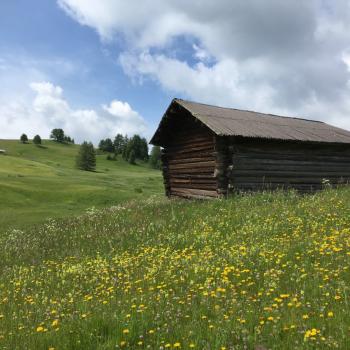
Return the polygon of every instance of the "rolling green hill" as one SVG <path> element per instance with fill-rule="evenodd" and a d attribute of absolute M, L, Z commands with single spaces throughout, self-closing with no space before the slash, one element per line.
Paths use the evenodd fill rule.
<path fill-rule="evenodd" d="M 61 144 L 51 141 L 44 141 L 42 146 L 37 146 L 31 143 L 23 144 L 16 140 L 0 140 L 0 149 L 6 150 L 6 155 L 0 155 L 0 231 L 12 227 L 23 227 L 49 219 L 80 213 L 88 208 L 94 207 L 99 208 L 112 206 L 132 198 L 142 198 L 161 194 L 163 190 L 160 172 L 149 168 L 147 164 L 130 165 L 120 158 L 116 161 L 108 161 L 105 155 L 97 155 L 97 172 L 85 172 L 75 168 L 75 159 L 79 145 Z"/>

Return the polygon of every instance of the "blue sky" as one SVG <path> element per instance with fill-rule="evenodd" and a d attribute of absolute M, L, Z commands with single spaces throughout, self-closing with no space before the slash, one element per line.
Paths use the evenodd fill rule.
<path fill-rule="evenodd" d="M 271 0 L 264 2 L 256 0 L 185 1 L 159 0 L 131 1 L 111 0 L 35 0 L 5 0 L 0 2 L 0 138 L 17 138 L 24 131 L 31 137 L 38 133 L 46 138 L 53 127 L 61 127 L 78 141 L 91 140 L 96 143 L 100 138 L 111 137 L 118 132 L 131 134 L 140 133 L 149 138 L 154 131 L 163 113 L 173 97 L 180 97 L 207 103 L 321 120 L 350 129 L 350 9 L 348 1 L 316 1 L 304 2 Z"/>

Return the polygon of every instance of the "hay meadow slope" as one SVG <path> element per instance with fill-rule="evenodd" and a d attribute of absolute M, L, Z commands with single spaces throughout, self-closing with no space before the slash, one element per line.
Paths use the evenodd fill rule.
<path fill-rule="evenodd" d="M 75 159 L 79 146 L 70 144 L 61 144 L 51 141 L 44 140 L 43 145 L 38 147 L 33 144 L 22 144 L 16 140 L 0 140 L 0 149 L 6 149 L 6 155 L 0 155 L 0 231 L 12 227 L 22 227 L 44 221 L 49 217 L 60 217 L 77 214 L 93 206 L 98 208 L 110 206 L 132 198 L 146 198 L 151 195 L 162 194 L 163 190 L 162 181 L 160 172 L 154 170 L 143 164 L 135 166 L 127 163 L 120 159 L 113 161 L 106 160 L 106 155 L 97 155 L 97 172 L 88 172 L 77 170 L 75 166 Z"/>
<path fill-rule="evenodd" d="M 136 201 L 103 210 L 92 210 L 78 217 L 64 220 L 53 220 L 32 230 L 14 231 L 6 235 L 0 235 L 2 258 L 0 262 L 0 348 L 7 349 L 232 349 L 350 349 L 350 336 L 349 289 L 350 285 L 350 189 L 344 188 L 301 197 L 294 193 L 266 193 L 209 202 L 169 201 L 165 199 Z"/>

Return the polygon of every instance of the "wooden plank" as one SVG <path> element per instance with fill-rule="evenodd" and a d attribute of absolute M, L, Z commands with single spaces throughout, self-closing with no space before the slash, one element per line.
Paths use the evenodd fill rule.
<path fill-rule="evenodd" d="M 212 197 L 197 195 L 189 194 L 185 194 L 173 192 L 169 197 L 172 198 L 190 199 L 193 200 L 193 199 L 202 200 L 212 200 L 216 198 L 217 197 Z"/>
<path fill-rule="evenodd" d="M 200 173 L 202 175 L 213 176 L 214 174 L 214 170 L 212 169 L 203 168 L 199 173 L 198 169 L 185 169 L 187 170 L 181 169 L 172 169 L 171 171 L 171 175 L 177 176 L 181 174 L 188 175 L 196 174 Z"/>
<path fill-rule="evenodd" d="M 179 149 L 175 150 L 167 150 L 165 154 L 168 156 L 173 156 L 179 154 L 185 154 L 185 153 L 189 154 L 193 153 L 194 154 L 199 151 L 202 152 L 206 153 L 209 152 L 213 152 L 213 146 L 195 146 L 195 147 Z"/>
<path fill-rule="evenodd" d="M 283 150 L 278 150 L 271 152 L 265 151 L 267 152 L 234 152 L 233 155 L 242 158 L 270 159 L 329 159 L 335 159 L 339 158 L 341 160 L 347 160 L 350 158 L 350 154 L 348 153 L 327 152 L 323 153 L 301 152 L 291 152 L 288 150 L 281 149 Z"/>
<path fill-rule="evenodd" d="M 253 173 L 262 174 L 271 174 L 288 173 L 292 174 L 307 173 L 321 173 L 326 174 L 324 173 L 335 174 L 345 174 L 350 175 L 350 167 L 342 167 L 322 166 L 318 167 L 314 166 L 271 166 L 269 167 L 237 167 L 231 169 L 231 173 L 239 174 L 243 175 Z"/>
<path fill-rule="evenodd" d="M 182 178 L 172 177 L 170 178 L 169 179 L 170 183 L 182 183 L 205 184 L 215 184 L 216 182 L 216 178 L 204 179 L 198 178 L 200 179 L 194 178 L 195 179 L 187 178 Z"/>
<path fill-rule="evenodd" d="M 171 193 L 186 195 L 192 196 L 190 195 L 196 195 L 206 197 L 217 197 L 218 195 L 219 194 L 215 191 L 206 190 L 194 189 L 189 189 L 177 187 L 173 187 L 171 190 Z"/>
<path fill-rule="evenodd" d="M 171 181 L 170 183 L 171 185 L 171 190 L 173 190 L 177 188 L 196 189 L 211 190 L 215 190 L 215 192 L 217 188 L 217 184 L 215 183 L 208 184 L 206 183 L 179 183 L 175 182 L 175 183 Z"/>
<path fill-rule="evenodd" d="M 169 147 L 165 150 L 165 154 L 173 154 L 186 152 L 189 153 L 198 150 L 209 150 L 213 151 L 214 149 L 214 147 L 212 143 L 211 143 L 205 142 L 207 143 L 199 143 L 193 144 L 189 146 L 177 146 Z"/>
<path fill-rule="evenodd" d="M 314 159 L 316 158 L 308 159 L 302 158 L 302 157 L 294 159 L 276 158 L 262 159 L 258 159 L 253 157 L 245 158 L 234 157 L 232 161 L 234 166 L 242 166 L 265 165 L 267 166 L 276 164 L 291 165 L 308 165 L 323 166 L 327 165 L 340 166 L 350 166 L 350 158 L 347 160 L 341 161 L 334 159 Z"/>
<path fill-rule="evenodd" d="M 317 176 L 315 177 L 350 177 L 350 169 L 347 171 L 343 169 L 331 169 L 333 168 L 323 169 L 312 168 L 306 169 L 302 167 L 301 168 L 287 169 L 280 168 L 279 170 L 272 169 L 268 170 L 262 169 L 233 169 L 231 173 L 230 177 L 259 176 L 263 176 L 268 177 L 272 176 L 289 177 L 296 177 L 300 176 L 311 177 Z"/>
<path fill-rule="evenodd" d="M 211 174 L 211 175 L 199 173 L 200 174 L 188 174 L 180 173 L 178 174 L 171 174 L 172 177 L 175 178 L 192 179 L 196 179 L 213 180 L 217 179 Z"/>
<path fill-rule="evenodd" d="M 214 157 L 210 156 L 206 157 L 196 157 L 190 158 L 174 159 L 170 159 L 168 160 L 168 164 L 172 164 L 172 165 L 176 164 L 191 163 L 211 161 L 215 161 Z"/>
<path fill-rule="evenodd" d="M 253 152 L 261 154 L 273 153 L 288 153 L 301 154 L 326 155 L 331 154 L 346 155 L 350 155 L 350 145 L 344 145 L 340 146 L 334 145 L 320 144 L 314 145 L 305 143 L 299 144 L 294 143 L 282 142 L 275 142 L 271 140 L 266 140 L 265 142 L 257 143 L 251 142 L 244 144 L 235 144 L 234 150 L 239 153 L 251 153 Z"/>
<path fill-rule="evenodd" d="M 200 151 L 194 151 L 191 153 L 176 153 L 164 155 L 168 158 L 167 159 L 169 162 L 173 160 L 180 160 L 192 158 L 202 158 L 209 157 L 214 159 L 214 152 L 210 151 L 204 151 L 206 152 Z"/>
<path fill-rule="evenodd" d="M 176 169 L 199 169 L 206 168 L 214 170 L 215 161 L 204 161 L 202 162 L 187 163 L 177 164 L 169 164 L 168 167 L 170 171 Z"/>

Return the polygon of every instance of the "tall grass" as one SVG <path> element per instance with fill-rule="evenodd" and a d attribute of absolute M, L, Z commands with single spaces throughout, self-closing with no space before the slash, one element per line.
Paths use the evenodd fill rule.
<path fill-rule="evenodd" d="M 208 202 L 195 202 L 156 200 L 132 202 L 101 211 L 91 209 L 79 217 L 63 221 L 51 221 L 32 230 L 7 232 L 0 237 L 2 252 L 0 264 L 0 349 L 177 349 L 316 349 L 350 348 L 350 325 L 349 300 L 350 276 L 350 189 L 338 189 L 302 197 L 294 193 L 264 193 Z"/>

